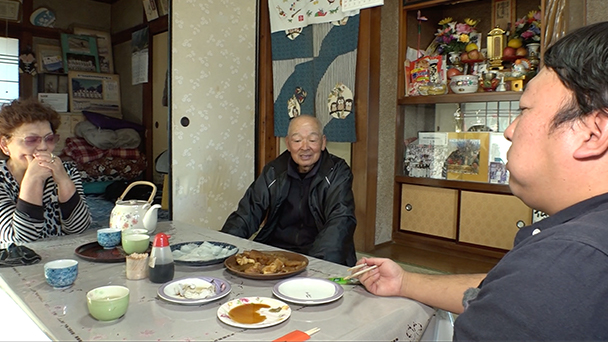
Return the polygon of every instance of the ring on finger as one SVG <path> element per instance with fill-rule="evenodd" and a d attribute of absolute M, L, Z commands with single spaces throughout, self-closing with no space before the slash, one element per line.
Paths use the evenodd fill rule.
<path fill-rule="evenodd" d="M 54 163 L 55 161 L 56 156 L 52 153 L 50 154 L 51 158 L 50 163 Z"/>

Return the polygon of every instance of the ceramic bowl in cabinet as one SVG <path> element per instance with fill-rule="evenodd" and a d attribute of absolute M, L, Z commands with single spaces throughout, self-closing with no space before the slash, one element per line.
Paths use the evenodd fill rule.
<path fill-rule="evenodd" d="M 469 93 L 473 93 L 477 92 L 479 84 L 479 78 L 475 75 L 458 75 L 452 77 L 450 81 L 450 87 L 454 93 L 461 94 Z"/>

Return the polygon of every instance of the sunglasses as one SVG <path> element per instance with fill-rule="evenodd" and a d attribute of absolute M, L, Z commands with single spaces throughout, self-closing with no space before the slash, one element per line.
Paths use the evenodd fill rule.
<path fill-rule="evenodd" d="M 49 134 L 43 137 L 39 136 L 27 136 L 23 138 L 23 140 L 26 146 L 30 147 L 34 147 L 39 145 L 43 140 L 47 144 L 56 144 L 60 139 L 60 135 L 58 134 Z"/>

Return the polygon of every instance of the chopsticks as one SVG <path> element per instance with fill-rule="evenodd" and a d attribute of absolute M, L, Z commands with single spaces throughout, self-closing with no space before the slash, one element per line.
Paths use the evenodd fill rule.
<path fill-rule="evenodd" d="M 320 331 L 320 328 L 316 327 L 314 328 L 313 328 L 309 330 L 305 331 L 306 334 L 310 336 Z"/>
<path fill-rule="evenodd" d="M 374 266 L 369 267 L 355 273 L 343 278 L 345 280 L 347 280 L 360 275 L 369 271 L 377 268 L 377 265 L 372 265 Z M 352 271 L 368 266 L 365 262 L 364 264 L 362 264 L 349 268 L 348 271 Z"/>

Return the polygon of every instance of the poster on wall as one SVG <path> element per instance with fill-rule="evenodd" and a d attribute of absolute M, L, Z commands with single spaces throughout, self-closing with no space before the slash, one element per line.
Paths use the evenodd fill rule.
<path fill-rule="evenodd" d="M 79 71 L 100 72 L 96 38 L 91 36 L 89 36 L 61 33 L 61 44 L 63 55 L 64 71 Z"/>
<path fill-rule="evenodd" d="M 68 75 L 70 112 L 80 112 L 84 110 L 98 113 L 118 118 L 122 118 L 120 100 L 119 76 L 114 74 L 108 74 L 70 71 Z"/>
<path fill-rule="evenodd" d="M 149 43 L 149 35 L 147 27 L 132 33 L 131 47 L 132 55 L 132 63 L 131 67 L 132 73 L 132 85 L 134 85 L 148 82 L 148 65 Z"/>

